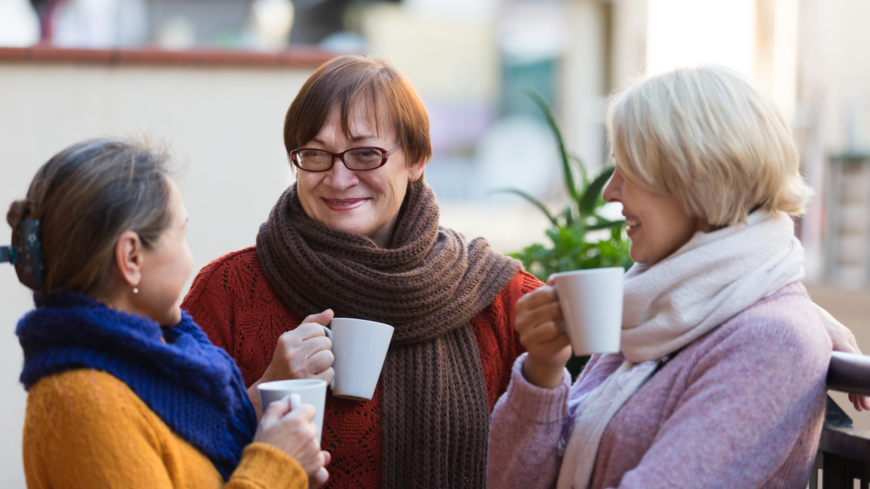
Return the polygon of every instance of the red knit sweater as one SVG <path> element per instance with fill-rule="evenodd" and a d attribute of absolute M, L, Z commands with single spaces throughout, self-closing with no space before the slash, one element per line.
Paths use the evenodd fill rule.
<path fill-rule="evenodd" d="M 304 318 L 287 308 L 274 293 L 263 272 L 254 246 L 219 257 L 200 271 L 182 305 L 207 334 L 213 343 L 225 349 L 238 363 L 246 384 L 250 386 L 260 378 L 270 363 L 280 334 L 297 327 Z M 321 447 L 331 453 L 329 488 L 381 487 L 381 387 L 379 383 L 371 401 L 363 402 L 335 398 L 327 394 Z M 472 324 L 481 356 L 490 412 L 508 385 L 514 360 L 524 351 L 514 331 L 515 304 L 522 295 L 542 285 L 534 276 L 523 272 L 517 274 L 490 305 L 473 318 Z"/>

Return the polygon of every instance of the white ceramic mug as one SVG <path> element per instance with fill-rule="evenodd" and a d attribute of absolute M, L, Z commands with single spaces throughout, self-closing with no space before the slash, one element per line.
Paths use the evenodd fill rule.
<path fill-rule="evenodd" d="M 624 269 L 617 267 L 573 271 L 554 274 L 555 285 L 563 315 L 565 328 L 570 339 L 574 355 L 578 356 L 599 353 L 619 352 L 620 348 L 621 325 L 623 306 L 623 283 Z"/>
<path fill-rule="evenodd" d="M 330 386 L 333 396 L 357 400 L 370 400 L 374 393 L 386 356 L 394 329 L 392 326 L 372 321 L 348 318 L 333 318 L 329 328 L 324 326 L 323 329 L 332 342 L 332 350 L 334 357 L 333 367 L 335 376 Z"/>
<path fill-rule="evenodd" d="M 326 390 L 327 383 L 323 380 L 315 379 L 294 379 L 268 382 L 257 385 L 262 409 L 264 414 L 270 403 L 290 397 L 291 401 L 291 407 L 295 408 L 304 403 L 313 405 L 316 410 L 314 423 L 318 431 L 318 442 L 320 442 L 323 425 L 323 415 L 325 406 Z"/>

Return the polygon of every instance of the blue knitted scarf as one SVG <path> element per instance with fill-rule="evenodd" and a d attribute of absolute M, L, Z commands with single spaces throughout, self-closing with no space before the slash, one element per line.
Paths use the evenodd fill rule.
<path fill-rule="evenodd" d="M 210 343 L 206 336 L 185 312 L 179 325 L 169 328 L 162 328 L 152 320 L 116 311 L 84 296 L 69 292 L 55 292 L 37 300 L 37 308 L 26 315 L 19 321 L 16 332 L 24 351 L 24 366 L 20 379 L 27 390 L 42 377 L 55 373 L 78 368 L 90 368 L 107 372 L 122 381 L 178 435 L 189 442 L 207 456 L 226 480 L 238 465 L 243 448 L 251 442 L 257 426 L 256 415 L 248 397 L 238 368 L 226 352 Z"/>

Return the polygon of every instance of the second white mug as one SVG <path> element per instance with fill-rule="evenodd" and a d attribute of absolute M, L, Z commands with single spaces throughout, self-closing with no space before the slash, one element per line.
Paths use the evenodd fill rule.
<path fill-rule="evenodd" d="M 563 315 L 566 332 L 570 339 L 574 355 L 578 356 L 599 353 L 619 352 L 620 348 L 621 328 L 623 304 L 623 277 L 625 272 L 621 267 L 573 271 L 554 274 L 555 285 Z"/>
<path fill-rule="evenodd" d="M 318 430 L 318 442 L 320 442 L 322 432 L 326 393 L 326 382 L 318 379 L 294 379 L 268 382 L 257 385 L 261 403 L 261 407 L 264 414 L 270 403 L 287 397 L 291 397 L 291 407 L 295 409 L 301 403 L 314 405 L 316 413 L 313 421 Z"/>
<path fill-rule="evenodd" d="M 387 353 L 394 328 L 386 324 L 372 321 L 349 318 L 333 318 L 329 328 L 323 326 L 324 331 L 333 343 L 332 350 L 334 357 L 333 367 L 335 376 L 330 386 L 333 396 L 357 400 L 370 400 L 374 393 Z"/>

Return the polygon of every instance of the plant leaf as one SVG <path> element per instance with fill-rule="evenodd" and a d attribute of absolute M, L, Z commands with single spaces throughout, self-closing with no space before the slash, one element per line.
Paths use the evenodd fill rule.
<path fill-rule="evenodd" d="M 518 189 L 503 188 L 493 190 L 492 193 L 512 193 L 520 196 L 524 198 L 540 210 L 554 226 L 558 226 L 556 219 L 552 216 L 543 204 L 532 196 L 525 192 Z"/>
<path fill-rule="evenodd" d="M 569 160 L 575 163 L 579 170 L 580 175 L 582 182 L 582 189 L 585 189 L 589 184 L 587 172 L 584 164 L 577 154 L 569 153 Z"/>
<path fill-rule="evenodd" d="M 606 220 L 601 220 L 594 224 L 586 226 L 586 230 L 597 230 L 610 228 L 617 227 L 624 225 L 625 221 L 623 220 L 612 221 Z"/>
<path fill-rule="evenodd" d="M 578 201 L 578 205 L 581 218 L 585 218 L 589 216 L 594 212 L 596 205 L 604 187 L 614 171 L 614 167 L 610 166 L 604 168 L 586 188 L 583 194 Z"/>
<path fill-rule="evenodd" d="M 566 189 L 573 200 L 578 202 L 579 196 L 579 192 L 575 184 L 573 175 L 571 169 L 569 155 L 565 147 L 563 138 L 560 130 L 551 109 L 541 95 L 527 87 L 521 88 L 521 91 L 528 96 L 537 104 L 544 114 L 548 124 L 552 130 L 556 139 L 562 162 L 565 183 Z"/>

